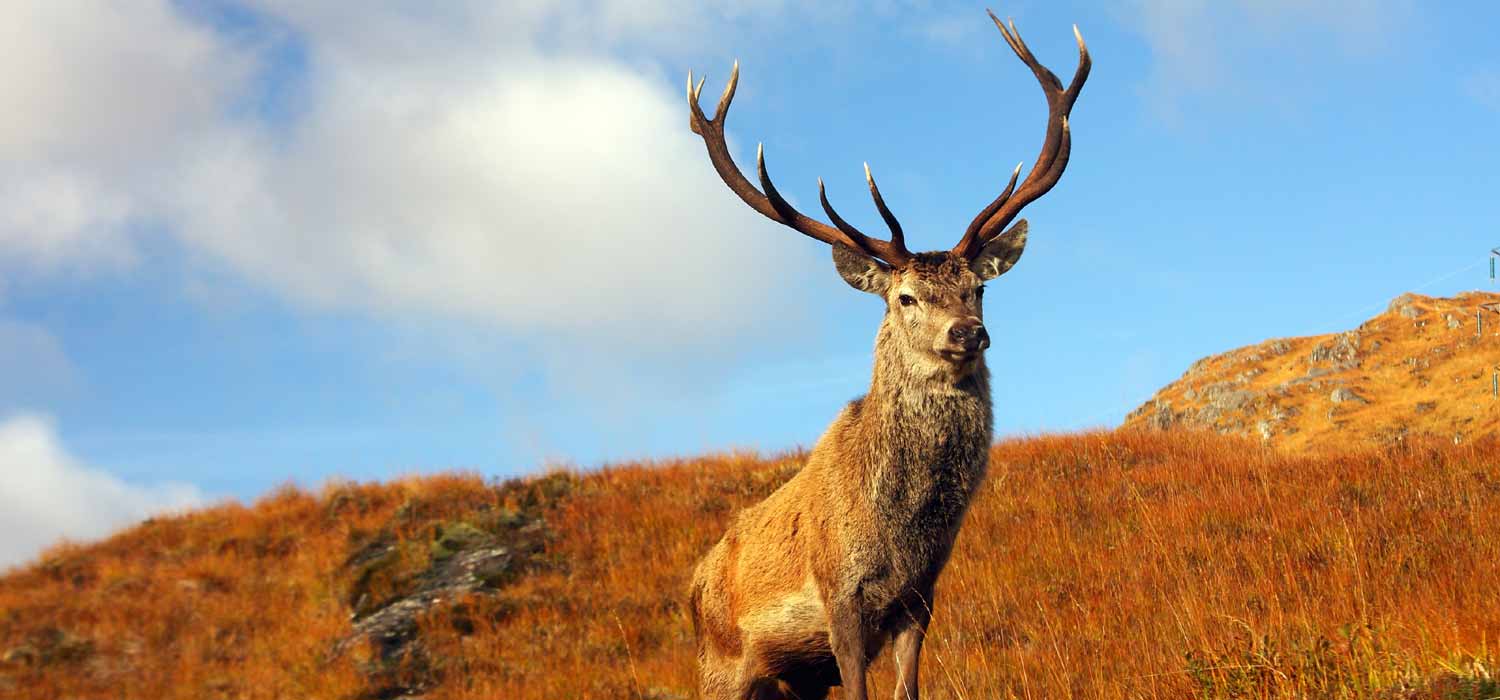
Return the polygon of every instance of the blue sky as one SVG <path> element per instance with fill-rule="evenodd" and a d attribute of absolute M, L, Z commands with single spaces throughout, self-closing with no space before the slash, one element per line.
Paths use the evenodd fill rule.
<path fill-rule="evenodd" d="M 948 249 L 1017 163 L 1034 161 L 1046 116 L 1041 92 L 977 4 L 924 2 L 822 3 L 813 11 L 775 0 L 709 4 L 672 0 L 446 4 L 285 2 L 18 2 L 0 11 L 13 37 L 0 92 L 0 502 L 6 534 L 0 562 L 21 560 L 59 535 L 89 538 L 155 509 L 228 497 L 252 498 L 275 485 L 462 468 L 498 475 L 746 447 L 772 451 L 811 443 L 844 401 L 864 391 L 880 304 L 837 279 L 824 246 L 752 214 L 717 180 L 687 122 L 682 85 L 689 68 L 707 76 L 710 108 L 737 57 L 743 71 L 728 130 L 739 163 L 750 167 L 758 140 L 780 190 L 813 212 L 819 175 L 842 214 L 867 231 L 884 231 L 863 187 L 861 163 L 869 161 L 914 248 Z M 1198 357 L 1267 338 L 1349 329 L 1403 291 L 1445 294 L 1486 286 L 1485 251 L 1500 244 L 1493 155 L 1500 150 L 1500 60 L 1490 48 L 1500 6 L 1479 2 L 1029 2 L 998 5 L 1055 73 L 1072 75 L 1076 22 L 1096 64 L 1073 114 L 1074 157 L 1058 188 L 1025 211 L 1033 230 L 1025 257 L 986 297 L 1000 435 L 1110 426 Z"/>

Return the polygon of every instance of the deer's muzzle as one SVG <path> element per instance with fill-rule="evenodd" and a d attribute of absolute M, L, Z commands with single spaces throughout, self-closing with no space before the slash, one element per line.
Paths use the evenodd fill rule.
<path fill-rule="evenodd" d="M 969 353 L 982 351 L 990 346 L 990 338 L 982 322 L 978 318 L 972 317 L 955 321 L 948 331 L 948 339 L 954 349 Z"/>

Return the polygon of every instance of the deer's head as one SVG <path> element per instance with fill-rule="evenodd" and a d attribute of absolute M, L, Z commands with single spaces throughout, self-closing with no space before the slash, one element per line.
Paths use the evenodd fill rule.
<path fill-rule="evenodd" d="M 1049 115 L 1042 150 L 1026 179 L 1017 186 L 1021 165 L 1017 165 L 1002 193 L 975 217 L 958 243 L 949 251 L 914 253 L 906 249 L 902 227 L 887 207 L 866 164 L 867 180 L 874 203 L 890 230 L 890 240 L 868 237 L 836 214 L 819 179 L 820 202 L 832 225 L 807 217 L 790 205 L 778 192 L 766 171 L 763 146 L 757 152 L 758 189 L 748 181 L 732 160 L 725 142 L 724 123 L 737 86 L 739 68 L 736 62 L 712 120 L 700 108 L 701 80 L 695 86 L 690 72 L 687 87 L 691 129 L 704 139 L 712 165 L 723 180 L 746 204 L 768 218 L 832 246 L 835 265 L 841 276 L 853 287 L 882 297 L 888 305 L 883 330 L 913 362 L 930 365 L 946 373 L 964 375 L 976 368 L 991 340 L 983 324 L 983 283 L 1008 271 L 1018 261 L 1026 242 L 1027 222 L 1023 219 L 1006 229 L 1024 207 L 1050 190 L 1060 178 L 1070 157 L 1069 113 L 1092 67 L 1085 43 L 1074 27 L 1081 59 L 1071 82 L 1065 88 L 1055 74 L 1039 63 L 1019 35 L 1013 23 L 1007 25 L 989 13 L 1007 43 L 1036 76 L 1048 101 Z"/>

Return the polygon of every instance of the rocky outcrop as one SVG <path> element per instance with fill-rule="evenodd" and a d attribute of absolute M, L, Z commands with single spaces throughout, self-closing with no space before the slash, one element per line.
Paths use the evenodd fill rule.
<path fill-rule="evenodd" d="M 356 548 L 343 565 L 343 577 L 349 581 L 346 597 L 353 621 L 351 633 L 336 642 L 329 653 L 338 658 L 357 645 L 369 643 L 372 653 L 364 669 L 371 686 L 365 697 L 380 699 L 416 698 L 441 682 L 441 663 L 422 642 L 419 621 L 440 606 L 459 604 L 468 597 L 492 595 L 543 563 L 541 556 L 550 535 L 543 514 L 549 503 L 569 491 L 574 477 L 559 474 L 532 482 L 516 482 L 498 487 L 496 491 L 525 490 L 522 508 L 492 510 L 476 522 L 454 521 L 432 525 L 423 539 L 399 536 L 409 507 L 398 511 L 397 520 Z"/>
<path fill-rule="evenodd" d="M 1347 369 L 1359 366 L 1359 347 L 1360 333 L 1357 329 L 1336 335 L 1333 340 L 1318 343 L 1313 348 L 1308 358 L 1308 363 L 1315 366 L 1322 364 L 1330 365 L 1335 369 Z"/>

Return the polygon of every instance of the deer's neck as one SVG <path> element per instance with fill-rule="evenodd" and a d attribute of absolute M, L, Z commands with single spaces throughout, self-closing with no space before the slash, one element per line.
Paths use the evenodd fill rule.
<path fill-rule="evenodd" d="M 860 465 L 855 497 L 870 506 L 880 526 L 874 534 L 901 564 L 897 567 L 913 577 L 940 569 L 975 491 L 984 478 L 992 435 L 992 413 L 988 372 L 982 362 L 963 377 L 944 376 L 930 367 L 905 362 L 884 331 L 877 343 L 876 359 L 870 392 L 859 405 L 857 417 L 863 459 L 850 461 Z"/>
<path fill-rule="evenodd" d="M 876 358 L 870 390 L 862 416 L 873 453 L 868 463 L 892 469 L 946 470 L 951 469 L 982 471 L 992 436 L 992 410 L 988 371 L 981 358 L 974 370 L 960 377 L 923 363 L 911 363 L 897 348 L 889 328 L 883 328 L 877 340 Z"/>

